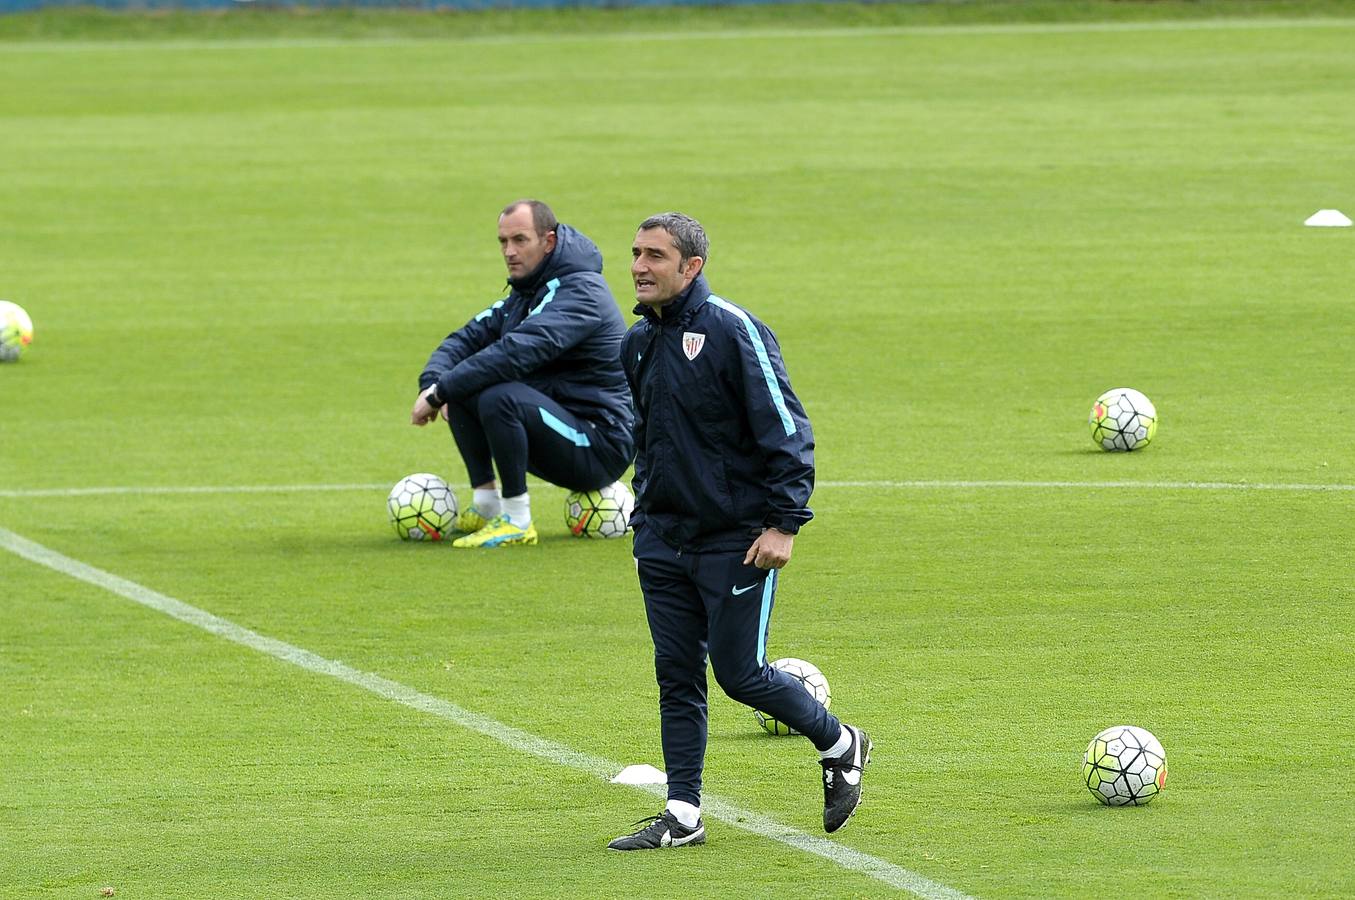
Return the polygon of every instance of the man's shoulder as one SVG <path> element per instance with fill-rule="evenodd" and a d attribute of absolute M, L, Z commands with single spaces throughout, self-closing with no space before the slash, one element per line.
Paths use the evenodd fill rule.
<path fill-rule="evenodd" d="M 585 271 L 574 271 L 552 278 L 554 292 L 568 296 L 576 302 L 603 304 L 615 307 L 616 303 L 608 283 L 601 273 Z M 547 282 L 546 291 L 552 291 L 551 282 Z"/>
<path fill-rule="evenodd" d="M 558 274 L 553 280 L 562 285 L 584 285 L 592 287 L 602 287 L 610 297 L 610 287 L 601 272 L 585 270 L 576 270 Z"/>
<path fill-rule="evenodd" d="M 756 316 L 743 307 L 719 295 L 711 294 L 700 307 L 698 315 L 702 323 L 712 328 L 717 328 L 734 335 L 747 335 L 751 331 L 768 330 L 766 325 Z"/>
<path fill-rule="evenodd" d="M 728 324 L 741 323 L 746 320 L 754 319 L 752 314 L 738 304 L 722 296 L 712 293 L 699 306 L 699 314 L 710 320 Z"/>

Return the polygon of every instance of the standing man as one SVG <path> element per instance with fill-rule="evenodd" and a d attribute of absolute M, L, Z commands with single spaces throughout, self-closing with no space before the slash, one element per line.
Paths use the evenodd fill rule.
<path fill-rule="evenodd" d="M 639 850 L 700 844 L 706 837 L 700 814 L 701 779 L 707 736 L 706 653 L 719 685 L 731 698 L 763 711 L 808 737 L 819 751 L 823 773 L 825 831 L 838 831 L 855 811 L 861 796 L 860 780 L 873 748 L 868 734 L 831 716 L 794 678 L 766 664 L 765 647 L 778 572 L 790 559 L 795 534 L 813 515 L 806 506 L 814 484 L 813 436 L 803 408 L 791 388 L 774 334 L 745 310 L 711 293 L 703 272 L 709 240 L 697 220 L 675 212 L 646 218 L 634 240 L 632 272 L 641 320 L 628 331 L 622 345 L 622 362 L 636 403 L 638 455 L 635 470 L 634 552 L 654 649 L 669 800 L 664 811 L 639 830 L 611 841 L 611 850 Z"/>
<path fill-rule="evenodd" d="M 521 200 L 508 205 L 498 217 L 498 239 L 508 272 L 509 293 L 450 335 L 433 352 L 419 379 L 420 392 L 411 412 L 412 425 L 425 426 L 442 411 L 468 471 L 474 500 L 457 518 L 455 527 L 465 535 L 452 543 L 463 549 L 537 543 L 526 482 L 527 472 L 573 491 L 594 490 L 618 480 L 634 458 L 633 419 L 629 394 L 617 353 L 626 327 L 602 273 L 602 255 L 589 237 L 558 221 L 549 207 L 539 200 Z"/>

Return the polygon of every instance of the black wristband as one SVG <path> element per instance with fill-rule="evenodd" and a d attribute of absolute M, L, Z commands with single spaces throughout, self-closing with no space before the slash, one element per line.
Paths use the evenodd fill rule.
<path fill-rule="evenodd" d="M 443 406 L 446 403 L 438 396 L 438 386 L 435 381 L 430 387 L 424 399 L 432 408 L 437 409 Z"/>

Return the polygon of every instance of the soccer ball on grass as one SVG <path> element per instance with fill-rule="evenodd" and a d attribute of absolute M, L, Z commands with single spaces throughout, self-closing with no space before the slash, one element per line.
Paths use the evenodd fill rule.
<path fill-rule="evenodd" d="M 400 539 L 418 541 L 440 541 L 454 522 L 458 511 L 456 497 L 448 484 L 436 475 L 419 473 L 402 478 L 392 489 L 388 497 L 387 506 L 391 523 Z"/>
<path fill-rule="evenodd" d="M 1164 789 L 1167 776 L 1166 753 L 1158 739 L 1145 729 L 1135 726 L 1121 725 L 1105 729 L 1093 738 L 1084 755 L 1083 776 L 1087 787 L 1100 802 L 1108 806 L 1146 805 Z"/>
<path fill-rule="evenodd" d="M 629 530 L 629 520 L 634 504 L 634 498 L 629 488 L 620 481 L 594 491 L 569 493 L 565 501 L 565 520 L 570 533 L 577 537 L 600 538 L 616 538 L 624 536 Z"/>
<path fill-rule="evenodd" d="M 1157 414 L 1154 406 L 1144 394 L 1131 388 L 1116 388 L 1104 393 L 1095 401 L 1088 419 L 1093 441 L 1101 448 L 1108 451 L 1131 451 L 1144 448 L 1153 440 L 1157 427 Z"/>
<path fill-rule="evenodd" d="M 25 310 L 17 304 L 0 299 L 0 362 L 17 360 L 33 339 L 33 324 Z"/>
<path fill-rule="evenodd" d="M 804 660 L 795 658 L 782 658 L 772 662 L 771 666 L 785 672 L 798 680 L 808 693 L 819 703 L 826 708 L 831 704 L 831 691 L 826 678 L 816 666 Z M 773 735 L 792 735 L 797 733 L 786 724 L 759 710 L 755 710 L 754 715 L 764 730 Z"/>

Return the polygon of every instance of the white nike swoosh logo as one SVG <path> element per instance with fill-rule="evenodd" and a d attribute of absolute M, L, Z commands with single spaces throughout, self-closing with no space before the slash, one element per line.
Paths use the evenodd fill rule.
<path fill-rule="evenodd" d="M 854 786 L 859 784 L 861 779 L 861 773 L 856 770 L 849 770 L 843 773 L 844 780 L 849 784 Z"/>
<path fill-rule="evenodd" d="M 733 595 L 737 596 L 752 590 L 757 587 L 757 582 L 746 587 L 740 588 L 736 586 L 732 590 Z"/>

